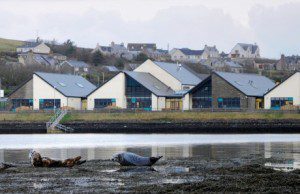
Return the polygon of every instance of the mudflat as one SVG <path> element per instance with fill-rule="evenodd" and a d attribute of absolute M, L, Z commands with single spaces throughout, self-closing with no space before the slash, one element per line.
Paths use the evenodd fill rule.
<path fill-rule="evenodd" d="M 227 160 L 222 159 L 212 160 L 206 160 L 199 157 L 183 158 L 170 158 L 159 161 L 154 167 L 121 167 L 117 164 L 109 160 L 92 160 L 82 165 L 71 168 L 35 168 L 30 166 L 29 162 L 18 162 L 16 168 L 11 168 L 0 172 L 0 193 L 62 193 L 104 192 L 109 193 L 178 193 L 187 192 L 191 193 L 208 192 L 255 192 L 296 193 L 300 193 L 300 170 L 288 169 L 291 171 L 277 170 L 273 169 L 270 164 L 284 164 L 289 162 L 274 158 L 266 159 L 258 155 L 250 155 L 246 157 L 234 158 Z"/>

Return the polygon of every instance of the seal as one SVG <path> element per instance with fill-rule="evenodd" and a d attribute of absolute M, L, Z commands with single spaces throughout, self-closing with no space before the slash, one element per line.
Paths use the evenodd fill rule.
<path fill-rule="evenodd" d="M 14 165 L 5 163 L 0 163 L 0 171 L 4 171 L 4 170 L 12 167 L 16 167 Z"/>
<path fill-rule="evenodd" d="M 112 160 L 113 161 L 117 162 L 122 166 L 151 166 L 155 164 L 159 159 L 163 157 L 164 156 L 152 157 L 146 157 L 140 156 L 136 154 L 129 152 L 124 152 L 122 153 L 118 153 L 113 155 Z"/>
<path fill-rule="evenodd" d="M 81 156 L 78 156 L 74 158 L 70 158 L 63 161 L 58 160 L 54 160 L 50 158 L 46 157 L 43 157 L 38 153 L 32 150 L 29 152 L 29 156 L 30 162 L 34 167 L 72 167 L 76 165 L 80 165 L 86 162 L 86 160 L 81 160 Z"/>

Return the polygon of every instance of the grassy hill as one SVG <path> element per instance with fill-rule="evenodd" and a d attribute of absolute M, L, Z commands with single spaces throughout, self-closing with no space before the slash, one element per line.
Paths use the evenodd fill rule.
<path fill-rule="evenodd" d="M 22 45 L 24 43 L 23 41 L 13 40 L 0 38 L 0 52 L 12 51 L 16 51 L 16 49 L 17 47 Z"/>

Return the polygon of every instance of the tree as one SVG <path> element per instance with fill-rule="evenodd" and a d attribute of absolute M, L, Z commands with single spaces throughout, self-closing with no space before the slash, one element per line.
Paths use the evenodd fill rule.
<path fill-rule="evenodd" d="M 93 53 L 92 58 L 92 63 L 96 66 L 100 65 L 103 61 L 104 59 L 104 58 L 101 52 L 99 51 L 97 51 Z"/>
<path fill-rule="evenodd" d="M 136 58 L 136 61 L 143 62 L 149 59 L 149 58 L 146 54 L 142 53 L 139 53 Z"/>
<path fill-rule="evenodd" d="M 69 38 L 67 41 L 63 43 L 63 44 L 65 51 L 65 55 L 69 57 L 75 56 L 74 55 L 76 52 L 76 46 L 73 41 L 72 42 Z"/>

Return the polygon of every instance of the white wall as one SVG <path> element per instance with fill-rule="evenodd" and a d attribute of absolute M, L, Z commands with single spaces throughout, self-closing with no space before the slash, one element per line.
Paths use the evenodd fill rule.
<path fill-rule="evenodd" d="M 183 98 L 183 110 L 190 110 L 191 108 L 190 109 L 191 105 L 190 100 L 191 102 L 190 97 L 191 96 L 188 92 Z"/>
<path fill-rule="evenodd" d="M 46 45 L 43 43 L 34 48 L 33 52 L 35 53 L 39 53 L 48 54 L 50 53 L 50 48 Z"/>
<path fill-rule="evenodd" d="M 87 101 L 87 109 L 89 110 L 93 110 L 94 108 L 94 99 L 108 99 L 115 98 L 116 100 L 116 106 L 120 108 L 126 108 L 125 86 L 125 75 L 124 73 L 120 73 L 114 77 L 109 81 L 88 96 Z"/>
<path fill-rule="evenodd" d="M 34 74 L 33 77 L 33 106 L 34 110 L 39 110 L 39 100 L 42 99 L 60 99 L 61 101 L 61 107 L 66 106 L 67 106 L 67 97 L 66 97 L 56 90 L 50 85 L 43 80 L 41 78 Z"/>
<path fill-rule="evenodd" d="M 170 87 L 174 90 L 176 91 L 181 90 L 181 83 L 180 81 L 176 79 L 164 70 L 162 69 L 150 60 L 148 60 L 145 62 L 133 71 L 140 72 L 144 72 L 149 73 L 151 74 L 162 82 L 166 85 Z"/>
<path fill-rule="evenodd" d="M 82 103 L 81 98 L 67 98 L 67 103 L 68 107 L 71 107 L 75 109 L 76 110 L 81 110 L 82 108 Z"/>
<path fill-rule="evenodd" d="M 264 105 L 265 109 L 270 109 L 271 107 L 271 98 L 274 97 L 293 97 L 293 104 L 296 105 L 300 105 L 300 72 L 299 72 L 295 74 L 282 83 L 273 90 L 264 96 Z"/>

